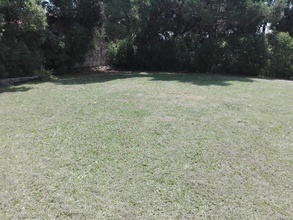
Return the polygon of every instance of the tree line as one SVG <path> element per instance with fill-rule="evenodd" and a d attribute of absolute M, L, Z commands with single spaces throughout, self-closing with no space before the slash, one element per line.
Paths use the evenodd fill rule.
<path fill-rule="evenodd" d="M 36 0 L 0 0 L 0 78 L 32 75 L 53 70 L 55 74 L 65 74 L 77 63 L 83 63 L 95 30 L 103 28 L 104 37 L 109 46 L 108 59 L 109 64 L 118 68 L 166 71 L 215 72 L 254 76 L 264 76 L 282 78 L 293 78 L 293 9 L 291 0 L 171 0 L 52 0 L 48 1 Z"/>

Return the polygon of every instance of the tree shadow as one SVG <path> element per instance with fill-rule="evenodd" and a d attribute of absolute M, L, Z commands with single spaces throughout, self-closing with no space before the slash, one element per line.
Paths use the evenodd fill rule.
<path fill-rule="evenodd" d="M 139 78 L 137 77 L 149 78 L 150 81 L 175 81 L 185 83 L 189 83 L 194 84 L 200 86 L 229 86 L 233 84 L 233 81 L 244 82 L 254 82 L 254 80 L 250 78 L 242 76 L 235 76 L 218 74 L 208 73 L 203 74 L 195 73 L 179 73 L 157 72 L 143 72 L 131 71 L 125 72 L 127 71 L 115 72 L 98 72 L 92 71 L 85 74 L 81 74 L 73 76 L 69 76 L 63 77 L 57 80 L 56 79 L 56 83 L 64 85 L 88 84 L 95 83 L 105 83 L 111 81 L 132 78 Z"/>
<path fill-rule="evenodd" d="M 20 86 L 22 87 L 18 86 L 4 86 L 0 87 L 0 94 L 5 93 L 21 92 L 25 92 L 31 90 L 32 88 L 33 87 Z"/>
<path fill-rule="evenodd" d="M 59 84 L 67 85 L 84 84 L 99 83 L 103 83 L 116 80 L 123 79 L 138 77 L 140 76 L 139 73 L 129 72 L 96 72 L 92 71 L 94 72 L 88 72 L 85 74 L 80 74 L 71 76 L 71 75 L 60 77 L 59 79 L 55 80 L 54 81 Z"/>
<path fill-rule="evenodd" d="M 234 81 L 241 82 L 253 82 L 254 80 L 250 78 L 242 76 L 235 76 L 218 74 L 208 73 L 203 74 L 195 73 L 180 73 L 176 74 L 170 73 L 165 73 L 161 74 L 154 74 L 152 80 L 155 81 L 176 81 L 184 83 L 188 83 L 200 86 L 228 86 L 232 85 Z"/>

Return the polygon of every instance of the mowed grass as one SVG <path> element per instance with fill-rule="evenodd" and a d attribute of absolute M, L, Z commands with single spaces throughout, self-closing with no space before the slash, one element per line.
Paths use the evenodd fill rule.
<path fill-rule="evenodd" d="M 31 84 L 0 88 L 0 219 L 293 219 L 293 81 L 255 79 L 217 75 L 161 73 L 117 73 L 90 75 L 79 77 L 66 77 L 50 82 Z"/>

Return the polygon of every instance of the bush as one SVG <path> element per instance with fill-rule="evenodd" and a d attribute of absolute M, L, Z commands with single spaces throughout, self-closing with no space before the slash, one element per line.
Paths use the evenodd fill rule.
<path fill-rule="evenodd" d="M 47 36 L 47 37 L 44 44 L 43 43 L 42 48 L 44 52 L 46 61 L 45 64 L 45 68 L 49 69 L 53 69 L 55 74 L 61 75 L 66 73 L 67 72 L 69 67 L 68 62 L 69 58 L 67 54 L 66 55 L 65 41 L 65 37 L 54 35 L 53 33 L 49 32 L 48 31 Z"/>
<path fill-rule="evenodd" d="M 194 65 L 196 69 L 195 70 L 202 72 L 207 72 L 216 70 L 218 65 L 220 61 L 219 46 L 217 42 L 211 41 L 206 41 L 208 42 L 204 42 L 198 43 L 196 47 L 194 52 L 195 54 Z"/>
<path fill-rule="evenodd" d="M 150 70 L 167 71 L 173 71 L 178 70 L 178 61 L 176 48 L 175 43 L 172 39 L 167 40 L 157 39 L 146 44 L 140 42 L 137 47 L 136 58 L 140 67 L 141 68 Z"/>
<path fill-rule="evenodd" d="M 65 44 L 66 54 L 67 54 L 69 58 L 67 62 L 69 66 L 72 66 L 77 63 L 84 63 L 86 54 L 88 51 L 91 39 L 91 31 L 77 23 L 73 23 L 68 31 L 65 36 Z"/>
<path fill-rule="evenodd" d="M 0 13 L 0 78 L 3 78 L 7 76 L 7 72 L 6 72 L 3 58 L 5 57 L 4 54 L 4 53 L 6 46 L 3 41 L 2 38 L 4 30 L 3 28 L 5 24 L 4 15 Z"/>
<path fill-rule="evenodd" d="M 148 70 L 154 70 L 165 71 L 178 70 L 178 61 L 176 47 L 175 42 L 171 40 L 165 40 L 155 39 L 150 42 L 146 43 L 142 41 L 136 40 L 133 41 L 129 39 L 125 38 L 125 39 L 109 44 L 109 60 L 111 64 L 119 68 L 143 69 Z"/>
<path fill-rule="evenodd" d="M 219 46 L 217 42 L 206 40 L 200 41 L 193 37 L 188 37 L 184 38 L 182 37 L 177 39 L 176 43 L 177 63 L 180 70 L 198 72 L 209 72 L 215 70 L 219 62 Z"/>
<path fill-rule="evenodd" d="M 34 75 L 42 65 L 44 62 L 44 58 L 43 53 L 41 50 L 28 48 L 28 47 L 24 41 L 19 41 L 21 42 L 13 43 L 8 42 L 10 46 L 5 48 L 4 52 L 2 49 L 1 59 L 4 64 L 5 72 L 6 73 L 2 75 L 8 77 L 18 77 Z"/>
<path fill-rule="evenodd" d="M 53 69 L 56 75 L 62 75 L 68 73 L 68 69 L 72 67 L 78 63 L 83 63 L 85 60 L 85 56 L 88 51 L 89 47 L 89 43 L 91 39 L 88 30 L 80 25 L 76 23 L 74 23 L 65 34 L 53 34 L 52 32 L 48 31 L 46 40 L 42 47 L 44 51 L 46 60 L 45 67 L 48 69 Z"/>
<path fill-rule="evenodd" d="M 221 51 L 222 49 L 222 59 L 220 63 L 219 70 L 221 70 L 228 73 L 237 75 L 241 75 L 258 76 L 259 74 L 266 65 L 267 61 L 267 45 L 266 41 L 265 36 L 261 35 L 250 35 L 246 36 L 241 36 L 243 37 L 235 36 L 229 36 L 226 40 L 222 42 Z"/>
<path fill-rule="evenodd" d="M 137 40 L 133 42 L 131 40 L 125 39 L 109 44 L 109 58 L 111 64 L 117 67 L 121 68 L 144 69 L 148 70 L 167 71 L 189 70 L 190 71 L 210 71 L 218 64 L 217 55 L 219 50 L 218 43 L 210 42 L 201 43 L 193 40 L 192 42 L 187 41 L 182 38 L 170 39 L 166 40 L 160 39 L 154 39 L 150 42 L 146 43 L 142 41 Z"/>
<path fill-rule="evenodd" d="M 282 32 L 278 32 L 280 33 L 275 33 L 268 36 L 269 48 L 269 55 L 268 64 L 264 70 L 263 75 L 271 77 L 283 78 L 288 79 L 292 77 L 293 77 L 293 39 L 288 33 Z"/>
<path fill-rule="evenodd" d="M 125 38 L 116 42 L 113 42 L 109 44 L 109 60 L 110 64 L 115 66 L 116 67 L 125 69 L 139 67 L 139 64 L 134 61 L 135 57 L 134 55 L 135 53 L 134 47 L 129 39 Z"/>

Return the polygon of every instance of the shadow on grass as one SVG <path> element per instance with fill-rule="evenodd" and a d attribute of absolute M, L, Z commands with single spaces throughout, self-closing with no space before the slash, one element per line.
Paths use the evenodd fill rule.
<path fill-rule="evenodd" d="M 24 92 L 28 91 L 32 89 L 32 87 L 27 87 L 23 86 L 19 87 L 18 85 L 18 87 L 14 86 L 2 86 L 4 87 L 0 87 L 0 94 L 5 93 L 20 92 Z"/>
<path fill-rule="evenodd" d="M 237 76 L 232 76 L 216 74 L 207 73 L 205 74 L 185 73 L 165 73 L 161 74 L 154 74 L 152 80 L 155 81 L 176 81 L 184 83 L 189 83 L 201 86 L 212 86 L 210 85 L 219 86 L 229 86 L 233 84 L 232 82 L 234 81 L 243 82 L 253 82 L 253 80 L 249 78 L 245 77 Z"/>
<path fill-rule="evenodd" d="M 251 82 L 255 81 L 247 77 L 237 76 L 233 76 L 205 73 L 207 74 L 183 73 L 178 73 L 156 72 L 98 72 L 94 72 L 72 76 L 63 77 L 56 81 L 56 83 L 66 85 L 82 84 L 99 83 L 103 83 L 111 81 L 132 78 L 137 78 L 141 77 L 145 78 L 149 78 L 150 81 L 176 81 L 184 83 L 189 83 L 201 86 L 212 86 L 210 85 L 219 86 L 227 86 L 232 85 L 232 81 L 247 82 Z"/>

